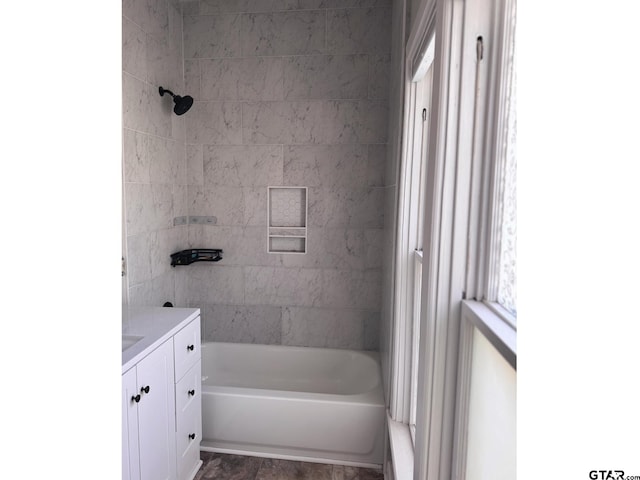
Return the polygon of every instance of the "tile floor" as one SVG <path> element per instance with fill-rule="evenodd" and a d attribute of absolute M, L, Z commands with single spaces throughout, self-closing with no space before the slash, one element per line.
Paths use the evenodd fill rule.
<path fill-rule="evenodd" d="M 373 469 L 283 460 L 234 455 L 205 452 L 201 452 L 202 466 L 194 480 L 207 480 L 211 479 L 220 480 L 383 480 L 383 472 Z"/>

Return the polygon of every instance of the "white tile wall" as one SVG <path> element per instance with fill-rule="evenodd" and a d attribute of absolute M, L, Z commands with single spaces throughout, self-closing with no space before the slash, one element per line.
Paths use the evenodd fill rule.
<path fill-rule="evenodd" d="M 284 307 L 282 318 L 282 343 L 286 345 L 334 348 L 348 348 L 360 350 L 364 348 L 364 323 L 367 311 L 347 309 Z"/>
<path fill-rule="evenodd" d="M 185 59 L 202 58 L 215 58 L 235 56 L 240 54 L 240 15 L 216 15 L 214 16 L 184 16 L 184 51 Z"/>
<path fill-rule="evenodd" d="M 283 59 L 279 57 L 253 57 L 251 58 L 225 58 L 203 59 L 199 61 L 200 71 L 200 99 L 205 100 L 262 100 L 283 99 Z"/>
<path fill-rule="evenodd" d="M 391 46 L 390 39 L 390 22 L 391 10 L 387 8 L 355 8 L 351 9 L 336 9 L 327 11 L 327 53 L 337 54 L 342 53 L 367 53 L 375 55 L 388 54 Z"/>
<path fill-rule="evenodd" d="M 326 27 L 326 14 L 324 10 L 315 11 L 297 11 L 265 13 L 249 13 L 241 15 L 241 51 L 243 56 L 265 56 L 314 54 L 323 53 L 325 49 Z"/>
<path fill-rule="evenodd" d="M 123 0 L 123 151 L 131 304 L 161 304 L 165 301 L 202 308 L 204 340 L 209 340 L 366 349 L 378 349 L 384 233 L 390 51 L 390 0 L 203 0 L 177 4 L 170 0 Z M 308 253 L 304 255 L 267 254 L 267 186 L 309 186 Z M 222 248 L 225 253 L 222 262 L 170 268 L 168 254 L 187 247 Z M 177 93 L 191 94 L 196 102 L 184 117 L 173 116 L 171 100 L 158 97 L 159 84 Z M 190 215 L 216 216 L 218 224 L 173 226 L 173 217 Z"/>
<path fill-rule="evenodd" d="M 213 146 L 204 146 L 203 172 L 204 184 L 212 186 L 247 187 L 277 185 L 281 185 L 283 181 L 283 150 L 281 145 L 271 145 Z"/>
<path fill-rule="evenodd" d="M 280 344 L 282 336 L 281 331 L 281 309 L 277 307 L 233 305 L 207 305 L 202 309 L 203 325 L 203 338 L 215 339 L 216 341 L 245 343 Z"/>
<path fill-rule="evenodd" d="M 197 186 L 189 188 L 190 200 L 188 211 L 188 215 L 203 216 L 212 215 L 216 216 L 220 225 L 240 225 L 244 224 L 244 205 L 243 190 L 239 188 L 227 187 L 213 187 L 205 185 L 204 187 Z M 220 248 L 215 246 L 210 248 Z"/>
<path fill-rule="evenodd" d="M 243 267 L 221 265 L 221 261 L 214 266 L 206 263 L 195 263 L 188 266 L 189 270 L 184 275 L 186 281 L 182 280 L 186 285 L 187 301 L 193 304 L 203 305 L 222 304 L 243 305 L 245 298 L 245 279 Z"/>
<path fill-rule="evenodd" d="M 369 59 L 367 55 L 316 55 L 314 56 L 295 56 L 286 58 L 284 65 L 284 77 L 287 81 L 284 85 L 285 98 L 289 100 L 306 99 L 368 99 L 368 79 Z"/>
<path fill-rule="evenodd" d="M 189 226 L 189 245 L 224 248 L 223 262 L 203 267 L 215 272 L 221 265 L 242 269 L 244 301 L 235 303 L 227 297 L 203 305 L 203 338 L 213 340 L 350 348 L 378 349 L 383 237 L 390 47 L 390 0 L 206 0 L 191 3 L 185 11 L 185 83 L 199 95 L 196 114 L 187 119 L 187 175 L 190 186 L 189 215 L 216 215 L 220 222 L 215 226 Z M 267 254 L 266 232 L 267 186 L 309 186 L 308 253 L 304 255 Z M 203 290 L 185 292 L 191 305 L 207 296 Z M 193 278 L 202 272 L 184 269 L 184 275 Z"/>
<path fill-rule="evenodd" d="M 386 143 L 388 108 L 386 102 L 353 100 L 315 100 L 311 101 L 279 102 L 248 102 L 242 104 L 242 136 L 245 142 L 253 144 L 273 144 L 296 145 L 305 144 Z"/>
<path fill-rule="evenodd" d="M 123 154 L 124 206 L 126 238 L 126 253 L 130 304 L 162 306 L 167 300 L 177 304 L 175 270 L 170 267 L 170 254 L 188 243 L 188 233 L 185 226 L 173 227 L 173 217 L 187 214 L 187 172 L 184 119 L 172 114 L 172 101 L 168 96 L 160 97 L 157 87 L 162 86 L 182 95 L 184 84 L 182 45 L 182 14 L 174 2 L 167 0 L 123 0 Z"/>
<path fill-rule="evenodd" d="M 244 267 L 245 291 L 245 304 L 260 305 L 283 306 L 289 305 L 310 306 L 318 306 L 323 304 L 323 277 L 324 271 L 320 269 L 250 266 Z"/>
<path fill-rule="evenodd" d="M 192 144 L 219 144 L 226 145 L 233 144 L 238 145 L 242 143 L 242 136 L 241 111 L 242 105 L 238 102 L 229 102 L 203 101 L 195 100 L 194 104 L 188 114 L 185 114 L 186 120 L 187 143 Z"/>

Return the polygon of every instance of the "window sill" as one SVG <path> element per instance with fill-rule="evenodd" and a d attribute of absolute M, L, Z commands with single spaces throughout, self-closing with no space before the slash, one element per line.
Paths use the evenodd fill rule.
<path fill-rule="evenodd" d="M 392 420 L 387 410 L 387 419 L 394 478 L 396 480 L 413 480 L 414 450 L 408 425 Z"/>
<path fill-rule="evenodd" d="M 467 320 L 481 332 L 500 353 L 511 366 L 516 369 L 516 361 L 517 357 L 516 344 L 516 330 L 498 314 L 482 302 L 466 300 L 462 302 L 462 317 Z"/>

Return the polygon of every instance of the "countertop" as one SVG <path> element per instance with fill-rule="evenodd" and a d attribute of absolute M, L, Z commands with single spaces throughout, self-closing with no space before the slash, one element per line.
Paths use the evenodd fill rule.
<path fill-rule="evenodd" d="M 122 352 L 122 370 L 123 374 L 149 353 L 175 334 L 185 326 L 200 315 L 200 308 L 192 308 L 150 307 L 127 307 L 123 309 L 122 324 L 122 335 L 142 336 L 143 338 Z"/>

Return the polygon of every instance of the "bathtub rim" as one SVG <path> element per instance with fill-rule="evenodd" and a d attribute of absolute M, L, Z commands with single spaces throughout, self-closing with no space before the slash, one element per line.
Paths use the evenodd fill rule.
<path fill-rule="evenodd" d="M 309 402 L 322 402 L 334 404 L 342 404 L 357 405 L 375 407 L 384 406 L 384 399 L 382 396 L 382 389 L 380 385 L 369 391 L 363 393 L 346 395 L 282 390 L 275 390 L 245 387 L 223 386 L 215 386 L 203 384 L 201 388 L 203 394 L 215 394 L 220 395 L 258 398 L 283 399 L 291 399 Z"/>
<path fill-rule="evenodd" d="M 243 387 L 204 384 L 206 368 L 203 361 L 203 370 L 202 374 L 203 382 L 201 388 L 203 393 L 216 393 L 229 395 L 250 396 L 258 396 L 266 398 L 293 398 L 305 401 L 325 401 L 331 403 L 341 403 L 358 404 L 370 406 L 385 406 L 381 371 L 380 356 L 379 352 L 362 350 L 280 345 L 256 344 L 248 344 L 232 342 L 210 342 L 201 342 L 204 360 L 204 350 L 206 345 L 231 345 L 249 349 L 270 348 L 279 348 L 304 352 L 312 352 L 317 351 L 326 354 L 333 352 L 360 354 L 374 361 L 376 367 L 377 385 L 369 390 L 352 394 L 323 393 L 309 392 L 298 390 L 287 390 L 265 389 L 253 387 Z"/>

